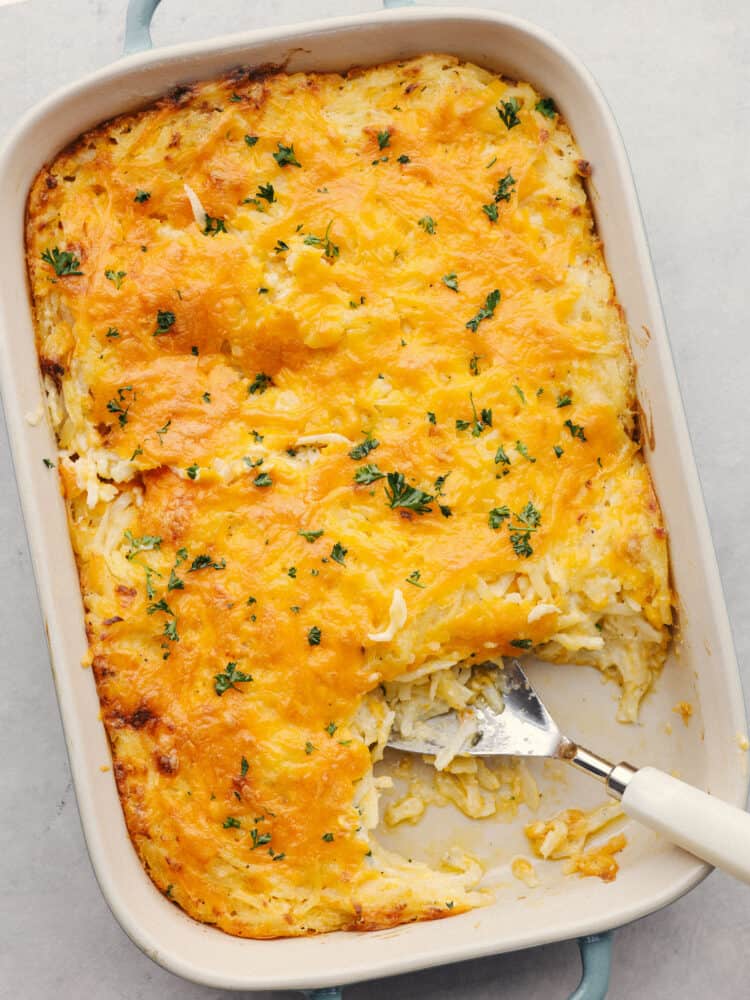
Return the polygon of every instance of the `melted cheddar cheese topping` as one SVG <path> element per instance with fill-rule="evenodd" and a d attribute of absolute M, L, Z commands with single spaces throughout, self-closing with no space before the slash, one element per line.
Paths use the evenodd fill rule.
<path fill-rule="evenodd" d="M 388 727 L 387 685 L 413 674 L 532 650 L 544 659 L 595 665 L 622 684 L 621 718 L 631 720 L 666 652 L 670 614 L 666 538 L 635 430 L 633 376 L 626 333 L 581 180 L 588 170 L 555 106 L 532 88 L 445 56 L 431 56 L 340 74 L 247 73 L 196 84 L 85 134 L 38 175 L 28 204 L 28 263 L 41 361 L 82 587 L 92 661 L 129 834 L 152 880 L 191 915 L 237 935 L 261 937 L 377 927 L 457 913 L 481 902 L 477 865 L 453 855 L 439 871 L 384 853 L 368 832 L 362 797 L 372 785 L 372 758 L 359 714 L 365 698 Z"/>

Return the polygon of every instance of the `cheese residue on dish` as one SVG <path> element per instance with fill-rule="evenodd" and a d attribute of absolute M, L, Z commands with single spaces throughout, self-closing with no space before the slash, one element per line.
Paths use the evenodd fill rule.
<path fill-rule="evenodd" d="M 81 582 L 91 656 L 125 818 L 134 846 L 154 883 L 189 914 L 239 936 L 262 937 L 376 928 L 459 913 L 486 901 L 478 860 L 456 849 L 435 869 L 384 851 L 377 843 L 378 797 L 390 779 L 372 774 L 393 729 L 406 736 L 449 708 L 468 709 L 478 699 L 503 707 L 485 658 L 523 654 L 596 667 L 621 686 L 619 719 L 631 722 L 666 654 L 671 616 L 666 536 L 639 442 L 628 337 L 581 180 L 590 172 L 550 97 L 450 56 L 427 56 L 341 74 L 246 72 L 186 87 L 85 134 L 39 173 L 29 197 L 26 246 L 41 366 Z M 435 779 L 389 806 L 386 823 L 416 822 L 435 796 L 477 819 L 538 802 L 535 785 L 519 762 L 486 763 L 460 754 L 475 733 L 469 711 L 459 739 L 434 759 Z M 554 857 L 571 832 L 568 823 L 535 833 L 543 856 Z"/>

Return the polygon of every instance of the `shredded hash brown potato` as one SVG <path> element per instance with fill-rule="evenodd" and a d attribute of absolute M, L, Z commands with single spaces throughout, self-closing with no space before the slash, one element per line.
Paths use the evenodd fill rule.
<path fill-rule="evenodd" d="M 619 719 L 631 722 L 667 652 L 671 611 L 665 530 L 638 439 L 633 374 L 626 331 L 581 180 L 591 172 L 551 100 L 531 88 L 447 56 L 429 56 L 341 74 L 244 72 L 178 89 L 149 108 L 109 121 L 81 137 L 38 174 L 28 199 L 27 256 L 41 367 L 81 583 L 92 663 L 131 841 L 155 884 L 190 915 L 238 936 L 266 937 L 376 928 L 456 914 L 487 901 L 477 860 L 456 847 L 437 870 L 384 851 L 377 843 L 378 795 L 390 779 L 372 775 L 393 726 L 413 734 L 433 716 L 483 700 L 502 707 L 490 674 L 474 665 L 529 651 L 542 659 L 593 666 L 621 685 Z M 538 803 L 536 785 L 519 762 L 488 763 L 461 755 L 473 733 L 469 712 L 459 741 L 434 759 L 435 778 L 388 807 L 385 823 L 416 822 L 431 802 L 450 802 L 472 818 L 507 815 Z M 541 856 L 573 858 L 579 872 L 596 867 L 582 851 L 593 818 L 573 813 L 530 834 Z"/>

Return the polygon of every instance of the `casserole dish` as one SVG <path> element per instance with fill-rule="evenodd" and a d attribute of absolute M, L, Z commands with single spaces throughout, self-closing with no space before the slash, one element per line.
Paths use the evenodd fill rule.
<path fill-rule="evenodd" d="M 624 157 L 606 109 L 586 74 L 547 37 L 511 19 L 463 11 L 405 11 L 241 36 L 132 59 L 48 100 L 20 126 L 4 154 L 0 198 L 15 237 L 2 250 L 10 291 L 3 305 L 5 394 L 10 427 L 83 822 L 97 873 L 112 907 L 131 936 L 154 957 L 175 971 L 211 985 L 239 988 L 313 986 L 360 979 L 601 930 L 654 909 L 688 889 L 707 869 L 634 827 L 627 831 L 631 845 L 620 877 L 613 887 L 548 880 L 543 895 L 522 898 L 507 874 L 512 835 L 505 836 L 490 876 L 499 889 L 496 906 L 439 924 L 410 926 L 376 934 L 277 942 L 237 941 L 195 924 L 167 904 L 148 883 L 129 845 L 111 774 L 99 771 L 109 758 L 91 677 L 77 666 L 86 648 L 73 562 L 66 533 L 63 508 L 41 459 L 52 454 L 52 439 L 43 422 L 32 428 L 23 418 L 38 409 L 40 394 L 23 274 L 22 238 L 23 204 L 29 182 L 41 164 L 84 129 L 102 119 L 148 101 L 176 83 L 214 74 L 239 63 L 288 62 L 288 69 L 333 69 L 428 51 L 448 51 L 505 73 L 529 79 L 559 102 L 596 174 L 592 195 L 611 270 L 633 331 L 650 330 L 633 340 L 649 443 L 659 442 L 651 466 L 673 540 L 675 581 L 683 606 L 679 662 L 673 659 L 644 709 L 642 729 L 613 727 L 610 690 L 591 684 L 592 676 L 544 666 L 533 677 L 565 726 L 638 763 L 656 756 L 679 768 L 682 776 L 735 803 L 744 797 L 747 770 L 736 738 L 745 728 L 727 623 L 657 300 Z M 693 723 L 670 739 L 662 733 L 672 707 L 680 698 L 697 704 Z M 573 782 L 568 790 L 546 789 L 550 801 L 587 798 Z M 577 706 L 583 703 L 593 710 L 582 716 Z"/>

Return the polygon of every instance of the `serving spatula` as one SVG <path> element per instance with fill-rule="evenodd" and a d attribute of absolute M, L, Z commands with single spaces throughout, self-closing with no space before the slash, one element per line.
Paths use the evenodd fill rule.
<path fill-rule="evenodd" d="M 554 758 L 567 762 L 604 783 L 609 794 L 621 800 L 626 814 L 655 830 L 683 849 L 745 881 L 750 883 L 750 814 L 652 767 L 636 768 L 625 762 L 613 764 L 563 735 L 533 688 L 517 660 L 510 660 L 500 666 L 489 660 L 480 666 L 498 669 L 504 704 L 502 713 L 495 712 L 482 700 L 462 712 L 450 711 L 423 724 L 419 738 L 408 738 L 394 734 L 387 745 L 402 751 L 432 755 L 453 744 L 468 711 L 474 713 L 479 732 L 462 747 L 460 754 L 478 756 L 511 756 Z"/>

